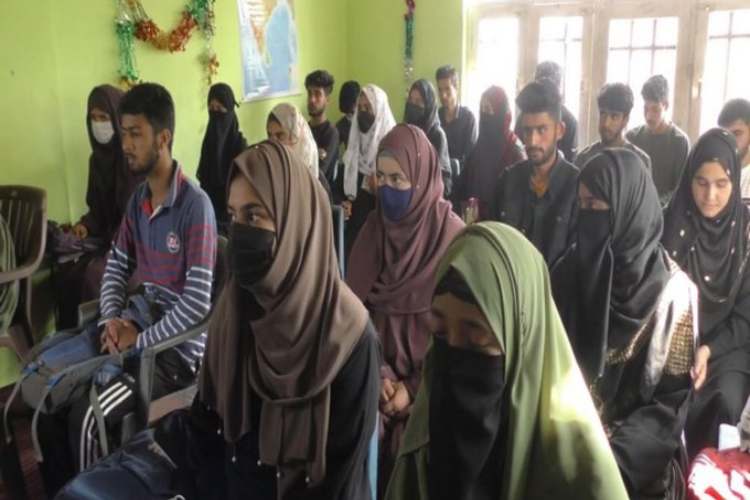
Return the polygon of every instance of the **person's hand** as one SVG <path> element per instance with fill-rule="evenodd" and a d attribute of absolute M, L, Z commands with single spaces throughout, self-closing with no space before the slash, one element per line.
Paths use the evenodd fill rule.
<path fill-rule="evenodd" d="M 388 402 L 382 408 L 383 413 L 389 416 L 395 416 L 405 411 L 411 403 L 411 398 L 404 383 L 400 382 L 395 382 L 391 385 L 395 388 L 395 392 Z"/>
<path fill-rule="evenodd" d="M 691 377 L 692 377 L 695 390 L 699 390 L 705 382 L 708 370 L 707 365 L 711 355 L 711 352 L 709 347 L 703 344 L 696 353 L 693 367 L 691 369 Z"/>
<path fill-rule="evenodd" d="M 380 401 L 381 407 L 388 403 L 396 392 L 393 382 L 387 378 L 383 378 L 381 382 L 381 386 Z"/>
<path fill-rule="evenodd" d="M 351 217 L 352 213 L 352 202 L 348 200 L 341 202 L 341 205 L 344 211 L 345 219 L 346 220 L 347 220 Z"/>
<path fill-rule="evenodd" d="M 325 160 L 327 157 L 327 152 L 325 149 L 321 148 L 320 147 L 318 151 L 319 153 L 319 159 L 321 160 Z"/>
<path fill-rule="evenodd" d="M 84 224 L 78 223 L 72 227 L 72 231 L 74 235 L 78 238 L 82 240 L 86 238 L 88 235 L 88 230 L 86 226 Z"/>
<path fill-rule="evenodd" d="M 377 184 L 377 180 L 375 175 L 371 175 L 367 177 L 367 182 L 371 193 L 374 194 L 377 192 L 377 188 L 378 188 Z"/>
<path fill-rule="evenodd" d="M 117 343 L 119 338 L 119 319 L 115 318 L 108 321 L 105 325 L 100 336 L 101 352 L 107 352 L 111 354 L 115 354 L 119 352 L 117 347 Z"/>
<path fill-rule="evenodd" d="M 117 347 L 120 351 L 124 351 L 136 344 L 138 336 L 138 332 L 134 324 L 128 320 L 119 319 L 119 335 L 117 343 Z"/>

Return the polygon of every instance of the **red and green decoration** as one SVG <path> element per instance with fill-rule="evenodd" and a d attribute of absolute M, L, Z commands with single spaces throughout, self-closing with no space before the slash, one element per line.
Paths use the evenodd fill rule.
<path fill-rule="evenodd" d="M 410 86 L 413 81 L 414 74 L 413 57 L 414 35 L 414 14 L 416 6 L 415 0 L 406 0 L 407 11 L 404 15 L 405 27 L 405 41 L 404 64 L 404 78 L 407 86 Z"/>
<path fill-rule="evenodd" d="M 152 20 L 145 10 L 140 0 L 118 0 L 119 12 L 116 21 L 116 30 L 120 53 L 120 65 L 119 72 L 122 82 L 127 86 L 132 86 L 141 79 L 135 60 L 134 43 L 136 39 L 148 43 L 158 50 L 173 52 L 184 51 L 195 29 L 200 30 L 206 42 L 206 46 L 200 58 L 206 72 L 207 81 L 210 85 L 218 70 L 219 63 L 216 55 L 212 48 L 212 42 L 215 30 L 213 5 L 215 0 L 189 0 L 181 14 L 180 22 L 171 31 L 164 31 Z"/>

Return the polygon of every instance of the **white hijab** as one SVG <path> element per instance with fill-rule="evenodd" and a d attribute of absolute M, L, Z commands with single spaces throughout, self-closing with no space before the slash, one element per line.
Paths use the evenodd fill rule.
<path fill-rule="evenodd" d="M 282 103 L 275 106 L 271 112 L 279 122 L 281 126 L 289 135 L 290 139 L 293 143 L 290 147 L 292 151 L 304 165 L 308 167 L 315 178 L 318 179 L 319 171 L 318 148 L 308 124 L 302 115 L 296 107 L 288 103 Z"/>
<path fill-rule="evenodd" d="M 344 178 L 344 190 L 347 197 L 355 197 L 357 193 L 357 173 L 367 176 L 373 175 L 375 171 L 375 163 L 380 140 L 397 124 L 390 108 L 387 94 L 380 88 L 372 83 L 363 87 L 361 91 L 367 98 L 371 105 L 375 117 L 375 121 L 367 133 L 363 133 L 359 130 L 358 119 L 358 108 L 355 108 L 346 151 L 343 160 L 345 165 Z"/>

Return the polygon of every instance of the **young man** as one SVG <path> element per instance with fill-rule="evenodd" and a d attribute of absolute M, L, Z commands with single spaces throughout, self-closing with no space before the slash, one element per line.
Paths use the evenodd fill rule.
<path fill-rule="evenodd" d="M 578 169 L 566 160 L 558 150 L 558 142 L 565 134 L 565 125 L 562 120 L 561 97 L 555 84 L 546 79 L 529 83 L 517 97 L 516 104 L 520 110 L 521 136 L 528 157 L 505 170 L 498 181 L 494 203 L 494 218 L 518 229 L 534 244 L 544 257 L 548 265 L 552 265 L 566 250 L 570 231 L 574 223 L 575 215 Z"/>
<path fill-rule="evenodd" d="M 628 140 L 648 154 L 652 162 L 652 176 L 662 205 L 666 205 L 672 194 L 677 188 L 688 154 L 690 146 L 688 136 L 674 124 L 666 118 L 666 112 L 669 107 L 669 92 L 668 83 L 665 77 L 661 75 L 654 75 L 644 83 L 641 93 L 644 100 L 644 112 L 646 124 L 630 130 L 625 136 Z"/>
<path fill-rule="evenodd" d="M 750 198 L 750 101 L 738 98 L 728 101 L 724 106 L 719 116 L 718 122 L 719 126 L 726 129 L 734 135 L 736 140 L 741 165 L 743 165 L 741 179 L 741 189 L 743 198 Z"/>
<path fill-rule="evenodd" d="M 347 148 L 349 135 L 351 128 L 354 115 L 357 105 L 357 100 L 360 94 L 361 88 L 358 82 L 352 80 L 344 83 L 341 87 L 339 97 L 339 109 L 342 115 L 336 125 L 339 135 L 339 141 L 345 150 L 346 146 Z"/>
<path fill-rule="evenodd" d="M 583 171 L 587 162 L 597 154 L 606 148 L 625 148 L 634 151 L 639 157 L 649 172 L 651 168 L 651 160 L 645 152 L 627 140 L 625 136 L 625 132 L 633 106 L 634 100 L 632 90 L 626 84 L 618 83 L 604 85 L 600 91 L 597 100 L 599 111 L 599 131 L 601 140 L 590 145 L 578 154 L 575 160 L 575 165 Z"/>
<path fill-rule="evenodd" d="M 132 349 L 137 352 L 188 330 L 203 320 L 210 311 L 213 274 L 217 248 L 217 237 L 214 213 L 209 197 L 184 175 L 180 166 L 171 154 L 174 131 L 174 105 L 168 90 L 157 84 L 148 83 L 134 86 L 123 98 L 120 105 L 123 152 L 130 171 L 147 177 L 130 198 L 121 226 L 112 244 L 101 285 L 100 319 L 81 334 L 96 337 L 102 351 L 116 353 Z M 100 457 L 97 425 L 87 396 L 74 403 L 67 415 L 49 415 L 39 427 L 44 460 L 41 468 L 50 498 L 76 472 L 85 469 Z M 157 398 L 192 383 L 204 352 L 205 334 L 164 352 L 157 357 L 152 397 Z M 116 426 L 124 414 L 136 407 L 132 376 L 124 374 L 96 388 L 107 426 Z M 126 284 L 133 274 L 141 286 L 139 292 L 129 296 Z"/>
<path fill-rule="evenodd" d="M 439 68 L 436 72 L 436 78 L 441 106 L 438 113 L 440 122 L 447 138 L 450 159 L 458 161 L 458 172 L 451 172 L 455 179 L 462 169 L 463 163 L 473 149 L 478 137 L 478 125 L 474 115 L 467 107 L 459 105 L 458 98 L 458 74 L 455 68 L 449 64 Z"/>
<path fill-rule="evenodd" d="M 575 157 L 578 143 L 577 132 L 577 119 L 563 103 L 562 108 L 562 120 L 565 125 L 565 133 L 558 143 L 558 148 L 569 162 L 572 162 Z M 546 61 L 538 64 L 535 73 L 535 80 L 539 81 L 544 78 L 551 80 L 561 93 L 562 83 L 562 69 L 560 65 L 552 61 Z M 516 133 L 520 138 L 520 121 L 517 121 L 517 129 Z"/>
<path fill-rule="evenodd" d="M 318 148 L 319 166 L 320 171 L 331 184 L 333 169 L 338 157 L 339 135 L 337 128 L 327 119 L 326 112 L 328 101 L 334 85 L 334 77 L 325 70 L 317 70 L 307 75 L 305 82 L 307 93 L 307 106 L 310 117 L 309 125 Z"/>

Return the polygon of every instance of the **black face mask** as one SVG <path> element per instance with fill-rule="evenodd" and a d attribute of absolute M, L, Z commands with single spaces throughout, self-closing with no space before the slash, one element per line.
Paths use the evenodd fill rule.
<path fill-rule="evenodd" d="M 229 230 L 229 239 L 228 252 L 230 269 L 241 288 L 248 290 L 262 278 L 266 275 L 273 261 L 273 250 L 276 234 L 272 231 L 238 223 L 231 223 Z"/>
<path fill-rule="evenodd" d="M 406 123 L 421 127 L 424 125 L 425 113 L 425 108 L 419 106 L 409 102 L 407 102 L 405 107 L 404 120 Z"/>
<path fill-rule="evenodd" d="M 505 386 L 505 355 L 493 356 L 450 346 L 446 340 L 435 337 L 432 350 L 434 363 L 430 392 L 429 413 L 430 459 L 428 478 L 431 498 L 458 500 L 480 500 L 498 497 L 500 485 L 500 478 L 497 471 L 502 469 L 504 434 L 501 430 L 504 415 L 502 405 Z"/>
<path fill-rule="evenodd" d="M 357 120 L 360 132 L 367 133 L 373 125 L 375 120 L 374 114 L 364 111 L 359 111 L 357 114 Z"/>
<path fill-rule="evenodd" d="M 608 247 L 610 238 L 610 220 L 611 214 L 610 210 L 603 210 L 581 209 L 578 215 L 578 227 L 577 240 L 579 260 L 579 264 L 586 268 L 591 268 L 594 264 L 600 260 L 601 253 Z"/>

